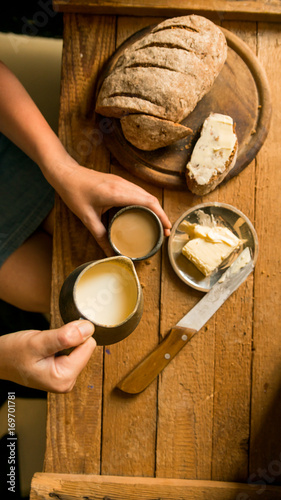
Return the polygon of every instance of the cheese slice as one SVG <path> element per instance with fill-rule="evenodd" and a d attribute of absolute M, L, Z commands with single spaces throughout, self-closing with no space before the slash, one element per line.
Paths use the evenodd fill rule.
<path fill-rule="evenodd" d="M 182 248 L 182 254 L 186 257 L 206 276 L 210 275 L 233 251 L 241 245 L 242 241 L 238 238 L 226 227 L 215 227 L 203 226 L 196 224 L 191 224 L 187 222 L 182 228 L 189 235 L 190 239 Z"/>

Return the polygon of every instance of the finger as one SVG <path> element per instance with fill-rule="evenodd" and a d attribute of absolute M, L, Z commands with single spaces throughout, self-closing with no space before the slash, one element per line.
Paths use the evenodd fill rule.
<path fill-rule="evenodd" d="M 171 223 L 167 215 L 163 209 L 162 208 L 157 198 L 152 197 L 149 201 L 147 205 L 147 207 L 154 211 L 161 221 L 164 229 L 165 236 L 169 236 L 171 227 L 172 227 Z"/>
<path fill-rule="evenodd" d="M 86 365 L 91 357 L 96 346 L 96 342 L 94 338 L 90 337 L 82 344 L 77 347 L 68 355 L 60 356 L 55 359 L 56 370 L 61 377 L 62 375 L 64 380 L 69 379 L 69 390 L 73 387 L 75 381 L 80 373 Z"/>
<path fill-rule="evenodd" d="M 94 333 L 94 326 L 90 321 L 82 320 L 78 320 L 69 323 L 57 329 L 39 332 L 33 339 L 33 344 L 38 354 L 41 358 L 45 358 L 51 356 L 64 349 L 77 346 L 81 344 Z"/>
<path fill-rule="evenodd" d="M 118 192 L 118 197 L 115 199 L 114 195 L 112 197 L 115 206 L 119 206 L 132 205 L 138 204 L 149 208 L 156 213 L 162 223 L 166 236 L 169 236 L 172 225 L 167 215 L 161 206 L 157 198 L 150 194 L 142 188 L 133 184 L 133 188 L 134 189 L 130 188 L 131 184 L 125 190 L 125 185 L 122 193 Z"/>
<path fill-rule="evenodd" d="M 115 254 L 109 242 L 106 228 L 105 227 L 101 221 L 96 217 L 88 226 L 89 231 L 91 232 L 97 242 L 104 252 L 108 257 L 111 256 L 115 255 Z"/>
<path fill-rule="evenodd" d="M 123 193 L 124 198 L 119 201 L 118 205 L 124 205 L 139 204 L 147 207 L 154 211 L 161 221 L 166 234 L 164 235 L 169 236 L 171 227 L 171 223 L 167 215 L 161 206 L 158 199 L 139 186 L 134 185 L 134 189 L 124 189 Z"/>

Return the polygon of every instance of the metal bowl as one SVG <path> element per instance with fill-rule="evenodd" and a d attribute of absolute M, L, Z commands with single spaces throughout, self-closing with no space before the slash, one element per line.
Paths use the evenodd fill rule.
<path fill-rule="evenodd" d="M 258 253 L 258 241 L 256 232 L 250 220 L 240 211 L 236 208 L 227 204 L 216 202 L 210 202 L 201 204 L 191 208 L 181 215 L 174 225 L 171 232 L 168 243 L 168 253 L 170 262 L 175 272 L 181 280 L 193 288 L 207 293 L 237 257 L 241 253 L 244 248 L 249 247 L 250 252 L 253 260 L 253 264 L 255 265 Z M 191 223 L 199 223 L 199 219 L 202 212 L 207 215 L 213 217 L 218 226 L 222 226 L 226 227 L 234 233 L 239 239 L 243 240 L 243 244 L 226 259 L 222 263 L 210 276 L 204 276 L 181 252 L 183 246 L 188 240 L 186 233 L 180 230 L 180 225 L 183 221 L 187 221 Z"/>

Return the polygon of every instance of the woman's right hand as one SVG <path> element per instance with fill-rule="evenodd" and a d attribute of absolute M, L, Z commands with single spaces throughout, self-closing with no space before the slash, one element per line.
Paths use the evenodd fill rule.
<path fill-rule="evenodd" d="M 21 331 L 5 335 L 0 338 L 0 378 L 12 381 L 25 386 L 50 392 L 61 393 L 70 392 L 74 386 L 78 376 L 89 360 L 97 344 L 92 336 L 94 332 L 94 326 L 90 321 L 78 320 L 67 324 L 57 329 L 43 331 L 33 330 Z M 72 347 L 76 348 L 68 355 L 55 356 L 58 352 Z"/>
<path fill-rule="evenodd" d="M 66 204 L 80 219 L 87 228 L 93 235 L 97 242 L 108 256 L 113 254 L 107 235 L 107 231 L 101 220 L 101 216 L 109 209 L 113 207 L 120 207 L 128 205 L 141 205 L 151 209 L 157 214 L 163 225 L 165 237 L 170 235 L 171 224 L 167 215 L 162 208 L 157 198 L 139 186 L 119 176 L 112 174 L 99 172 L 82 166 L 78 164 L 70 157 L 66 162 L 64 166 L 59 165 L 56 171 L 64 172 L 64 175 L 59 176 L 53 181 L 53 185 Z"/>

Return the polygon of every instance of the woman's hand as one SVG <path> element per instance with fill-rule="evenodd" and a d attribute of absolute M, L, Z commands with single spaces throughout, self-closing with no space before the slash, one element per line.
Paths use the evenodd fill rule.
<path fill-rule="evenodd" d="M 25 386 L 46 391 L 60 393 L 70 392 L 74 386 L 78 376 L 89 360 L 97 344 L 92 337 L 94 330 L 94 325 L 88 321 L 78 320 L 67 324 L 57 329 L 44 331 L 30 330 L 12 333 L 0 337 L 0 349 L 1 353 L 0 366 L 0 378 L 12 381 Z M 55 356 L 60 350 L 76 347 L 69 355 Z"/>
<path fill-rule="evenodd" d="M 81 220 L 92 234 L 98 243 L 107 255 L 112 255 L 113 253 L 108 240 L 106 229 L 101 221 L 101 217 L 109 208 L 137 204 L 147 207 L 154 211 L 159 217 L 164 227 L 164 233 L 167 237 L 170 233 L 171 224 L 166 214 L 159 203 L 158 199 L 140 187 L 116 175 L 103 173 L 80 166 L 77 163 L 64 177 L 64 183 L 56 184 L 55 187 L 66 204 Z"/>

